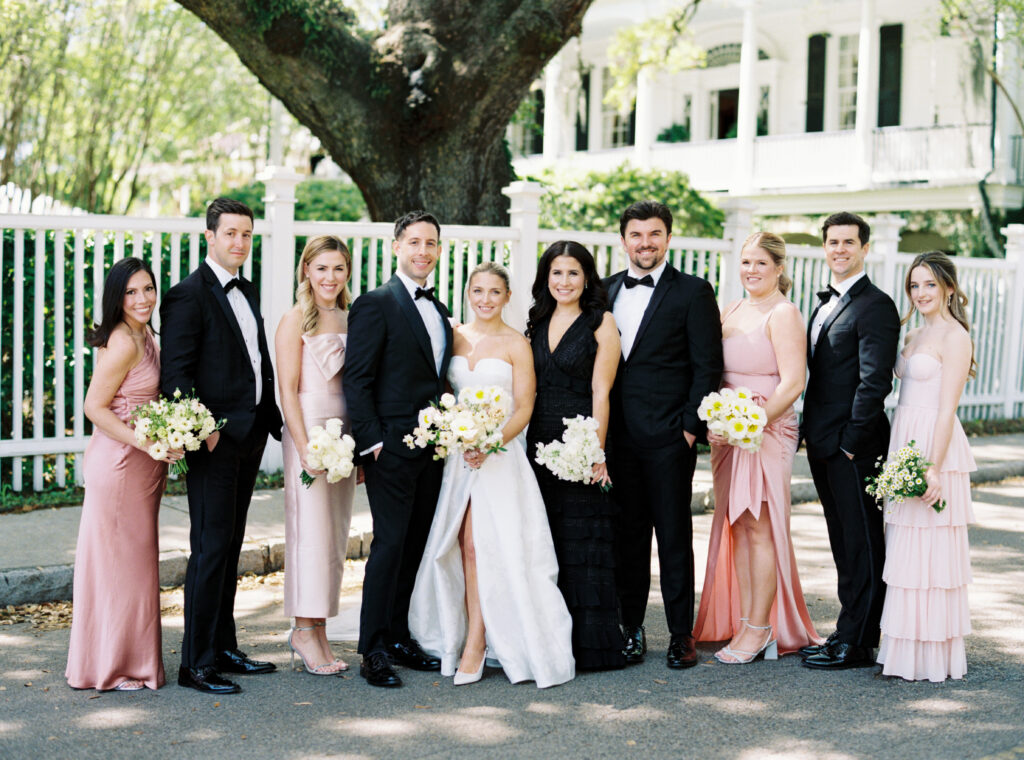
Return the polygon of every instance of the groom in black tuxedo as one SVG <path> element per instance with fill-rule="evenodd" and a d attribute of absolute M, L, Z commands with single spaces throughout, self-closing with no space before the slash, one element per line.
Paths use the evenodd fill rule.
<path fill-rule="evenodd" d="M 283 421 L 275 402 L 274 379 L 256 288 L 238 274 L 252 247 L 253 213 L 244 203 L 219 197 L 207 208 L 207 258 L 196 270 L 167 292 L 162 301 L 161 391 L 169 397 L 179 388 L 184 395 L 192 391 L 225 426 L 212 434 L 198 451 L 186 453 L 191 552 L 186 573 L 184 603 L 184 631 L 178 684 L 203 692 L 219 694 L 236 693 L 241 689 L 219 673 L 252 674 L 274 671 L 273 663 L 254 661 L 238 650 L 233 613 L 239 555 L 252 493 L 268 434 L 279 440 Z"/>
<path fill-rule="evenodd" d="M 698 663 L 693 637 L 694 577 L 691 502 L 697 443 L 707 432 L 696 413 L 703 396 L 718 389 L 723 369 L 720 316 L 712 286 L 705 280 L 678 271 L 666 261 L 672 226 L 671 210 L 655 201 L 640 201 L 627 208 L 620 219 L 620 239 L 629 259 L 629 269 L 604 280 L 622 342 L 622 355 L 611 395 L 609 469 L 614 485 L 612 494 L 621 512 L 616 542 L 616 581 L 625 635 L 625 656 L 628 663 L 642 662 L 646 649 L 644 621 L 650 586 L 652 530 L 657 536 L 662 592 L 670 636 L 666 665 L 671 668 L 688 668 Z"/>
<path fill-rule="evenodd" d="M 883 403 L 891 390 L 901 322 L 893 300 L 870 282 L 863 267 L 869 246 L 870 227 L 856 214 L 844 212 L 831 215 L 823 224 L 823 242 L 828 266 L 832 274 L 830 287 L 818 293 L 820 301 L 812 316 L 808 332 L 808 381 L 804 398 L 801 431 L 817 493 L 822 505 L 838 576 L 838 595 L 841 607 L 835 630 L 822 645 L 802 648 L 803 664 L 808 668 L 833 670 L 874 665 L 873 648 L 878 645 L 885 586 L 882 577 L 885 550 L 882 513 L 865 490 L 865 477 L 874 474 L 876 459 L 888 451 L 890 427 Z"/>
<path fill-rule="evenodd" d="M 364 578 L 358 650 L 363 656 L 360 673 L 373 686 L 398 687 L 403 684 L 391 665 L 395 662 L 417 670 L 440 671 L 440 660 L 424 652 L 410 634 L 408 626 L 410 599 L 439 494 L 444 463 L 433 460 L 433 450 L 410 450 L 401 440 L 417 425 L 418 411 L 442 394 L 452 351 L 452 330 L 447 309 L 434 297 L 434 288 L 425 286 L 438 261 L 440 229 L 435 216 L 416 210 L 400 218 L 395 225 L 393 248 L 398 270 L 387 283 L 357 298 L 351 309 L 343 386 L 355 440 L 363 463 L 374 534 Z"/>

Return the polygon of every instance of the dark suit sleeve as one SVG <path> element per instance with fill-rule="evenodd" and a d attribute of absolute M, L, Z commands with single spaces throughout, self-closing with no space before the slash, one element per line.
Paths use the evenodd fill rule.
<path fill-rule="evenodd" d="M 883 296 L 858 320 L 858 357 L 860 374 L 851 409 L 850 418 L 843 429 L 840 441 L 840 448 L 847 453 L 856 455 L 872 447 L 869 438 L 877 428 L 874 421 L 884 412 L 884 400 L 892 390 L 893 372 L 897 352 L 900 328 L 900 320 L 895 305 L 890 298 Z"/>
<path fill-rule="evenodd" d="M 383 441 L 383 431 L 376 407 L 374 389 L 378 366 L 387 338 L 387 326 L 379 305 L 374 299 L 363 296 L 356 300 L 350 310 L 343 382 L 346 402 L 358 451 L 362 451 Z"/>
<path fill-rule="evenodd" d="M 684 430 L 702 439 L 706 433 L 704 424 L 699 420 L 697 412 L 700 403 L 707 394 L 719 389 L 723 368 L 722 341 L 720 314 L 712 286 L 706 281 L 700 279 L 697 291 L 692 298 L 686 322 L 687 337 L 693 369 L 693 378 L 683 417 Z"/>
<path fill-rule="evenodd" d="M 181 286 L 170 289 L 166 294 L 160 307 L 161 325 L 161 392 L 169 398 L 177 388 L 184 394 L 190 393 L 196 386 L 196 374 L 202 334 L 202 320 L 199 304 L 192 294 Z"/>

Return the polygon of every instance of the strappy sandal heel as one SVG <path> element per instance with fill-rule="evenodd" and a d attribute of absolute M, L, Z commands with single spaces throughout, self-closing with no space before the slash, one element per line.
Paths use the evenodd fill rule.
<path fill-rule="evenodd" d="M 333 661 L 333 664 L 338 665 L 338 672 L 343 672 L 349 670 L 349 665 L 343 660 L 339 658 L 335 658 Z M 325 628 L 327 624 L 326 621 L 320 621 L 313 624 L 313 626 L 318 628 L 323 627 Z"/>
<path fill-rule="evenodd" d="M 745 626 L 753 630 L 765 630 L 769 631 L 767 639 L 761 648 L 756 652 L 734 649 L 727 647 L 715 654 L 715 658 L 721 663 L 730 665 L 739 664 L 748 664 L 763 656 L 767 660 L 778 660 L 777 640 L 772 637 L 772 626 L 755 626 L 744 620 Z M 727 655 L 733 659 L 724 659 L 722 655 Z"/>
<path fill-rule="evenodd" d="M 307 673 L 318 676 L 334 676 L 339 674 L 344 669 L 339 667 L 336 662 L 325 663 L 315 667 L 311 667 L 302 654 L 295 647 L 292 640 L 293 634 L 297 631 L 311 631 L 323 624 L 315 624 L 312 626 L 293 626 L 288 637 L 288 644 L 291 650 L 291 668 L 295 668 L 294 663 L 295 655 L 298 655 Z"/>

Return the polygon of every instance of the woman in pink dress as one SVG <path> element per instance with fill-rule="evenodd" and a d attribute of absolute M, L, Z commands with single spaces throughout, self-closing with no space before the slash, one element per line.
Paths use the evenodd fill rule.
<path fill-rule="evenodd" d="M 791 284 L 784 272 L 785 244 L 779 236 L 762 231 L 746 239 L 741 254 L 740 273 L 748 297 L 730 304 L 723 313 L 723 387 L 750 389 L 768 416 L 761 449 L 749 452 L 730 445 L 725 438 L 710 431 L 715 507 L 704 585 L 694 632 L 696 641 L 731 641 L 714 656 L 725 664 L 746 664 L 763 655 L 770 660 L 821 640 L 812 626 L 801 589 L 790 534 L 790 484 L 793 459 L 798 443 L 797 419 L 792 406 L 804 387 L 806 356 L 805 328 L 799 311 L 785 296 Z"/>
<path fill-rule="evenodd" d="M 306 671 L 314 675 L 331 676 L 348 669 L 347 663 L 333 656 L 326 635 L 326 618 L 337 615 L 355 488 L 355 476 L 330 484 L 322 472 L 306 465 L 307 431 L 331 418 L 340 418 L 347 433 L 349 423 L 341 385 L 347 334 L 348 281 L 351 270 L 351 254 L 343 242 L 333 235 L 311 237 L 304 249 L 297 268 L 296 305 L 282 317 L 275 340 L 281 406 L 286 424 L 282 441 L 284 461 L 286 550 L 285 559 L 285 614 L 296 619 L 288 639 L 291 650 L 301 658 Z M 299 480 L 303 470 L 317 478 L 308 489 Z"/>
<path fill-rule="evenodd" d="M 907 323 L 915 311 L 923 317 L 924 325 L 909 331 L 895 369 L 902 382 L 890 440 L 890 452 L 913 440 L 931 464 L 925 475 L 927 490 L 923 496 L 885 505 L 886 555 L 883 578 L 887 586 L 881 622 L 882 639 L 877 661 L 883 664 L 883 674 L 911 680 L 943 681 L 947 678 L 961 679 L 966 672 L 965 636 L 971 631 L 966 585 L 972 580 L 967 524 L 974 522 L 969 473 L 977 468 L 956 412 L 966 381 L 976 373 L 966 308 L 967 298 L 958 285 L 954 263 L 944 253 L 930 252 L 915 257 L 904 284 L 913 309 L 902 322 Z M 939 513 L 930 507 L 941 499 L 947 504 Z"/>
<path fill-rule="evenodd" d="M 170 451 L 162 460 L 155 460 L 138 444 L 127 420 L 136 407 L 159 396 L 160 357 L 149 322 L 158 300 L 152 271 L 141 259 L 126 258 L 113 265 L 104 284 L 101 320 L 87 338 L 90 345 L 99 349 L 95 368 L 84 403 L 84 411 L 95 427 L 85 452 L 84 469 L 85 494 L 75 557 L 72 623 L 66 677 L 71 688 L 132 691 L 147 687 L 155 690 L 165 683 L 162 653 L 158 567 L 158 538 L 157 515 L 166 480 L 167 463 L 182 458 L 181 450 Z"/>

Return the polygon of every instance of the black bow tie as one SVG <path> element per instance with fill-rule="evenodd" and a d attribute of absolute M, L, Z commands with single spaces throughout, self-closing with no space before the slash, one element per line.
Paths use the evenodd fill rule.
<path fill-rule="evenodd" d="M 415 292 L 415 296 L 414 300 L 425 298 L 429 300 L 433 300 L 435 288 L 433 286 L 428 288 L 417 287 Z"/>
<path fill-rule="evenodd" d="M 233 288 L 240 287 L 240 279 L 236 277 L 231 279 L 223 285 L 225 294 L 229 293 Z"/>
<path fill-rule="evenodd" d="M 647 274 L 640 278 L 635 278 L 626 274 L 624 285 L 627 289 L 632 289 L 638 285 L 642 285 L 647 287 L 654 288 L 655 285 L 651 274 Z"/>
<path fill-rule="evenodd" d="M 822 304 L 828 303 L 833 296 L 838 297 L 841 295 L 833 286 L 829 285 L 826 289 L 817 292 L 817 296 L 821 301 Z"/>

